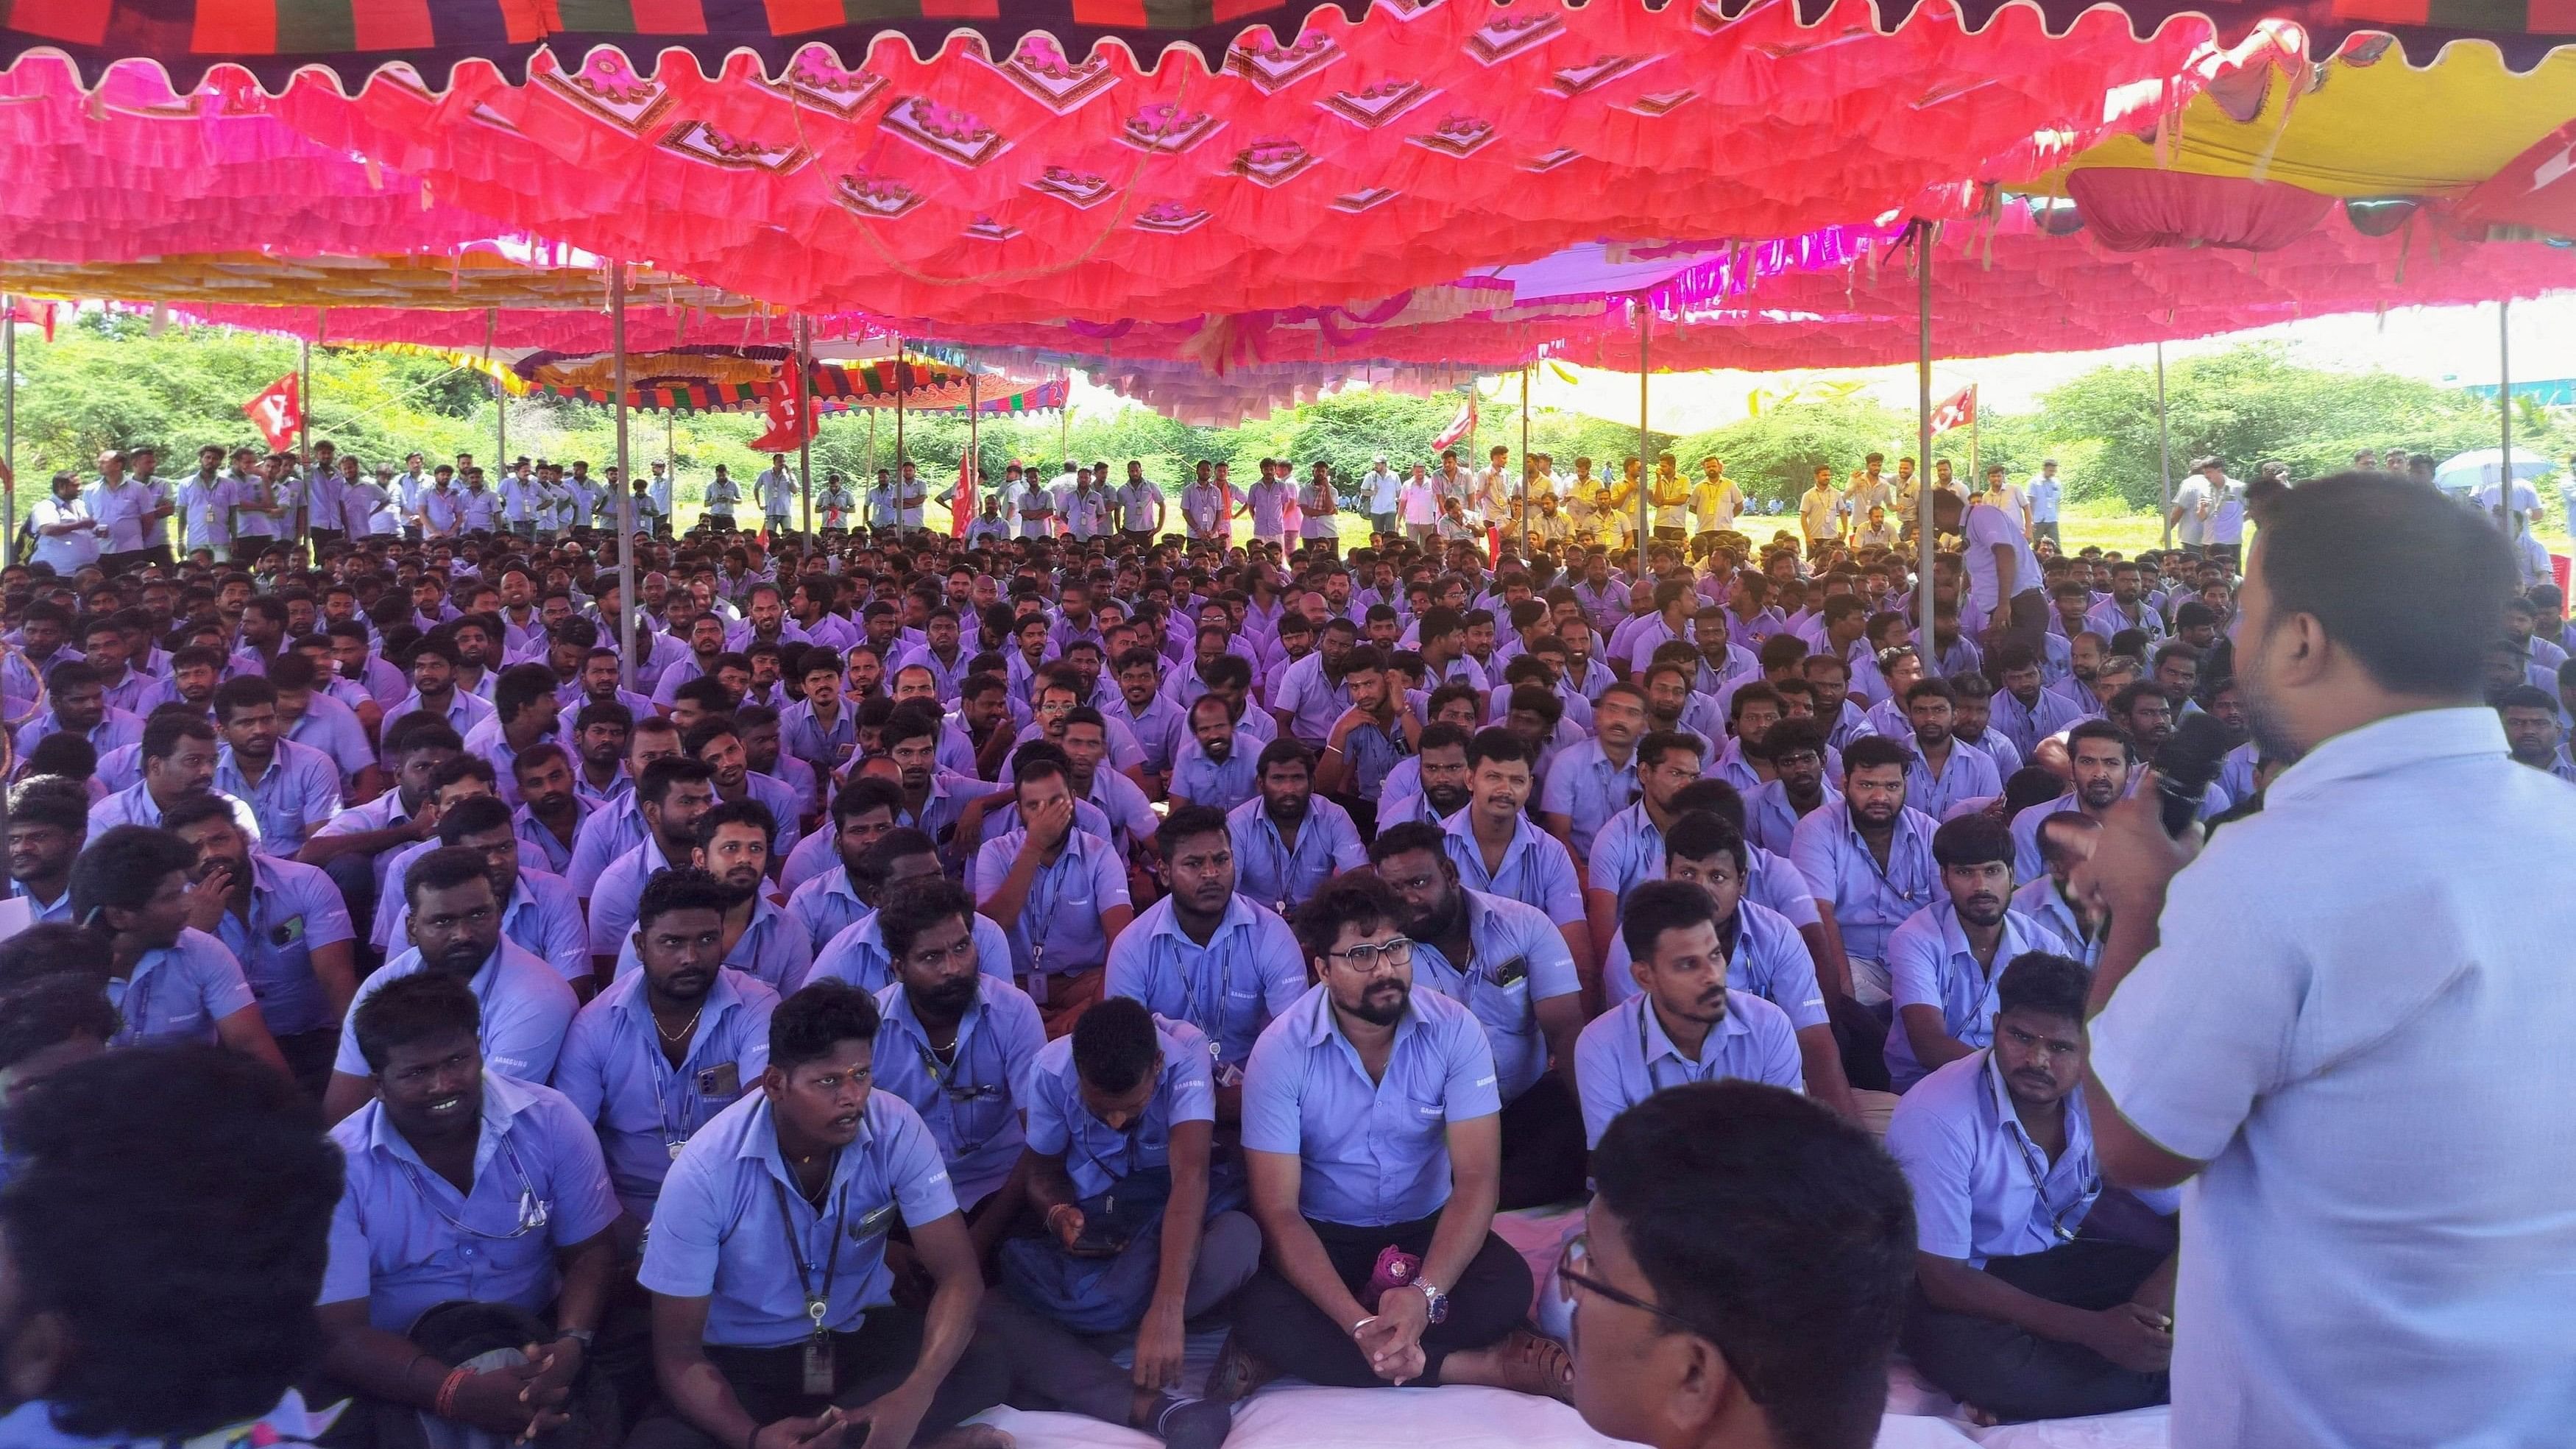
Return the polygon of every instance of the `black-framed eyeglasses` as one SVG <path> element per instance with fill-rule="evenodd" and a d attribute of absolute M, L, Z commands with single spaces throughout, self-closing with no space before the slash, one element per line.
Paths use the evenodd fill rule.
<path fill-rule="evenodd" d="M 1589 1273 L 1588 1233 L 1577 1233 L 1566 1241 L 1559 1255 L 1555 1275 L 1559 1297 L 1573 1309 L 1579 1309 L 1579 1301 L 1572 1289 L 1579 1288 L 1623 1306 L 1644 1311 L 1680 1331 L 1708 1340 L 1735 1362 L 1724 1341 L 1716 1333 L 1661 1306 L 1620 1289 Z M 1739 1365 L 1738 1378 L 1744 1382 L 1748 1397 L 1757 1403 L 1767 1402 L 1765 1392 L 1743 1375 Z"/>

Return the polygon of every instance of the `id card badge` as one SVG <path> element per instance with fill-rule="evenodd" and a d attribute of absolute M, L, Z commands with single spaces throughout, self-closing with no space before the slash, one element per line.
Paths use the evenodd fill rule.
<path fill-rule="evenodd" d="M 803 1345 L 801 1367 L 802 1393 L 807 1396 L 828 1398 L 836 1392 L 835 1358 L 831 1339 L 827 1335 L 818 1334 L 807 1339 Z"/>

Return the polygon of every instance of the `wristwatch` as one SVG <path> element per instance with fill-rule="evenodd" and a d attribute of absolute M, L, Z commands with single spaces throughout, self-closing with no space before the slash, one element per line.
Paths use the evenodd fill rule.
<path fill-rule="evenodd" d="M 570 1339 L 578 1343 L 586 1350 L 593 1346 L 595 1339 L 595 1330 L 579 1328 L 565 1328 L 560 1330 L 556 1336 L 557 1340 Z"/>
<path fill-rule="evenodd" d="M 1431 1325 L 1444 1324 L 1449 1308 L 1449 1297 L 1444 1291 L 1427 1280 L 1417 1278 L 1411 1286 L 1418 1290 L 1425 1300 L 1427 1308 L 1427 1323 Z"/>

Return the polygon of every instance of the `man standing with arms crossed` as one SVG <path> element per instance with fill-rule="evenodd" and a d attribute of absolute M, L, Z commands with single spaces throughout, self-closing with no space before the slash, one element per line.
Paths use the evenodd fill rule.
<path fill-rule="evenodd" d="M 2200 1446 L 2463 1444 L 2537 1447 L 2562 1442 L 2576 1391 L 2560 1347 L 2576 1334 L 2576 1302 L 2556 1268 L 2576 1255 L 2576 1188 L 2560 1103 L 2576 1003 L 2561 987 L 2561 943 L 2576 933 L 2576 899 L 2527 889 L 2519 864 L 2576 850 L 2576 795 L 2508 758 L 2496 713 L 2481 706 L 2481 651 L 2513 583 L 2513 562 L 2495 525 L 2399 478 L 2348 474 L 2301 486 L 2267 505 L 2241 597 L 2237 660 L 2250 726 L 2266 753 L 2298 760 L 2265 791 L 2265 809 L 2221 830 L 2198 859 L 2160 829 L 2158 791 L 2144 789 L 2113 811 L 2073 891 L 2111 916 L 2092 990 L 2092 1123 L 2104 1175 L 2121 1186 L 2167 1186 L 2188 1180 L 2173 1362 L 2173 1443 Z M 2494 1091 L 2498 1062 L 2521 1069 L 2517 1091 Z M 2374 580 L 2421 580 L 2401 603 Z"/>

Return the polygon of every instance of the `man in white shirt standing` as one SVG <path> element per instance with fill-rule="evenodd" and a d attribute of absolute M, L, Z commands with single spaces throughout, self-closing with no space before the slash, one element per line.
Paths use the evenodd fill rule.
<path fill-rule="evenodd" d="M 2208 516 L 2213 505 L 2209 483 L 2196 466 L 2190 474 L 2177 483 L 2166 518 L 2167 525 L 2175 542 L 2191 557 L 2201 557 L 2205 552 Z"/>
<path fill-rule="evenodd" d="M 2203 510 L 2206 532 L 2206 545 L 2209 556 L 2235 568 L 2241 565 L 2243 536 L 2246 519 L 2246 485 L 2228 476 L 2221 460 L 2211 456 L 2195 466 L 2207 488 L 2207 500 Z"/>
<path fill-rule="evenodd" d="M 1361 486 L 1368 503 L 1372 535 L 1394 535 L 1397 531 L 1401 478 L 1388 465 L 1387 455 L 1380 453 L 1374 456 L 1372 468 L 1363 478 Z"/>
<path fill-rule="evenodd" d="M 2058 461 L 2052 458 L 2043 461 L 2040 473 L 2028 482 L 2026 494 L 2030 538 L 2034 544 L 2042 539 L 2062 547 L 2059 525 L 2064 485 L 2058 474 Z"/>
<path fill-rule="evenodd" d="M 92 487 L 91 514 L 105 535 L 99 565 L 111 577 L 140 564 L 160 535 L 161 522 L 173 511 L 170 504 L 161 502 L 151 485 L 125 475 L 126 454 L 113 448 L 98 455 L 101 477 Z"/>
<path fill-rule="evenodd" d="M 2557 1266 L 2576 1260 L 2576 1190 L 2563 1119 L 2576 1010 L 2556 944 L 2576 936 L 2576 897 L 2529 888 L 2526 863 L 2576 850 L 2576 793 L 2509 758 L 2496 712 L 2482 707 L 2481 654 L 2513 585 L 2512 562 L 2495 525 L 2404 479 L 2350 473 L 2300 486 L 2268 502 L 2239 604 L 2235 662 L 2254 739 L 2293 764 L 2265 790 L 2263 810 L 2222 827 L 2198 856 L 2163 833 L 2153 789 L 2118 805 L 2071 888 L 2110 917 L 2092 992 L 2091 1119 L 2104 1176 L 2121 1186 L 2188 1185 L 2174 1343 L 2172 1443 L 2212 1449 L 2235 1445 L 2562 1444 L 2575 1398 L 2563 1346 L 2576 1336 L 2576 1301 Z M 2440 579 L 2400 599 L 2375 580 Z"/>
<path fill-rule="evenodd" d="M 1439 513 L 1439 492 L 1419 463 L 1413 465 L 1411 478 L 1401 485 L 1400 496 L 1405 533 L 1416 543 L 1427 543 L 1433 536 Z"/>
<path fill-rule="evenodd" d="M 784 453 L 772 456 L 771 467 L 756 476 L 755 483 L 755 499 L 762 508 L 767 531 L 774 536 L 787 531 L 797 493 L 796 478 L 788 472 Z"/>

